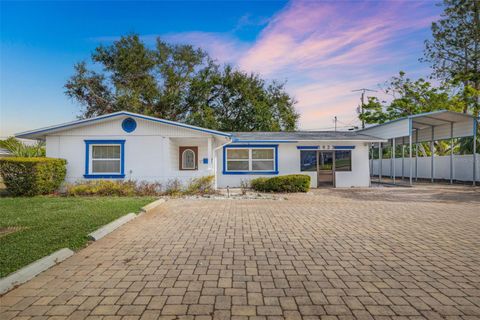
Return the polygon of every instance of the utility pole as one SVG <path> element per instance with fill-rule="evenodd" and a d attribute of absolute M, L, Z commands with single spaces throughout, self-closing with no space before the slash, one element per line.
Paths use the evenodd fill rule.
<path fill-rule="evenodd" d="M 364 100 L 365 92 L 367 91 L 372 92 L 376 92 L 376 90 L 366 89 L 367 88 L 364 88 L 360 89 L 352 90 L 352 92 L 362 92 L 361 97 L 361 104 L 360 113 L 363 117 L 364 110 L 364 106 L 365 104 Z M 362 129 L 366 128 L 365 127 L 365 122 L 362 116 Z"/>
<path fill-rule="evenodd" d="M 334 130 L 336 133 L 337 129 L 337 116 L 334 116 L 334 128 L 335 128 Z"/>

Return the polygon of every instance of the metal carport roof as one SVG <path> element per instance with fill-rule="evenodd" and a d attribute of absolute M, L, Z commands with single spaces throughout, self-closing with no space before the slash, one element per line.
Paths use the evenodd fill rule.
<path fill-rule="evenodd" d="M 357 131 L 361 133 L 381 138 L 389 139 L 394 149 L 397 144 L 409 144 L 409 158 L 412 159 L 412 144 L 423 142 L 430 142 L 432 151 L 434 147 L 433 141 L 449 139 L 453 145 L 453 138 L 470 137 L 475 137 L 478 123 L 477 119 L 471 115 L 445 110 L 436 111 L 412 115 L 381 124 L 376 125 Z M 476 143 L 473 143 L 473 183 L 475 186 L 476 174 Z M 451 148 L 450 163 L 450 182 L 453 183 L 453 148 Z M 432 183 L 434 175 L 434 153 L 432 153 L 431 160 L 431 169 L 432 167 L 431 177 Z M 410 184 L 412 184 L 412 178 L 413 172 L 412 167 L 410 164 Z M 382 146 L 380 142 L 378 145 L 381 150 Z M 395 161 L 394 155 L 391 160 Z M 394 181 L 395 183 L 395 176 L 393 173 Z"/>

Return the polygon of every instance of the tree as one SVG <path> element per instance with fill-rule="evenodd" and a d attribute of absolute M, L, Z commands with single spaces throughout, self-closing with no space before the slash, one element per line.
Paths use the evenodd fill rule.
<path fill-rule="evenodd" d="M 18 157 L 45 157 L 45 142 L 38 141 L 32 145 L 28 145 L 19 140 L 14 137 L 10 137 L 4 140 L 0 140 L 0 147 L 10 151 L 13 156 Z"/>
<path fill-rule="evenodd" d="M 384 94 L 391 98 L 383 101 L 376 97 L 368 97 L 368 102 L 364 107 L 363 114 L 359 114 L 359 118 L 367 123 L 382 123 L 410 115 L 438 110 L 444 110 L 461 111 L 465 103 L 447 84 L 440 87 L 435 87 L 429 82 L 421 78 L 414 80 L 406 77 L 405 73 L 401 71 L 398 76 L 392 77 L 386 84 L 383 89 Z"/>
<path fill-rule="evenodd" d="M 439 21 L 433 22 L 431 27 L 433 39 L 425 41 L 424 58 L 420 60 L 430 63 L 434 71 L 434 76 L 446 82 L 461 84 L 463 92 L 464 104 L 462 112 L 466 113 L 469 111 L 478 117 L 480 106 L 480 1 L 476 0 L 443 0 L 444 11 Z"/>
<path fill-rule="evenodd" d="M 188 45 L 172 45 L 157 39 L 155 48 L 149 48 L 140 39 L 136 34 L 121 37 L 110 46 L 99 46 L 92 55 L 92 64 L 101 66 L 101 71 L 90 70 L 85 61 L 75 64 L 75 72 L 65 85 L 67 95 L 81 104 L 84 108 L 81 117 L 91 117 L 122 110 L 130 111 L 219 130 L 236 131 L 268 131 L 295 130 L 299 116 L 294 107 L 296 101 L 285 92 L 284 83 L 272 82 L 268 83 L 257 74 L 243 72 L 228 65 L 221 66 L 214 62 L 205 51 Z"/>

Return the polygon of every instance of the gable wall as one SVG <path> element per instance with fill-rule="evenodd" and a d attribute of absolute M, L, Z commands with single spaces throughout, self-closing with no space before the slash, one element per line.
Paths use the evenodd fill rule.
<path fill-rule="evenodd" d="M 202 159 L 208 155 L 207 139 L 214 137 L 210 134 L 165 124 L 139 119 L 135 119 L 137 123 L 136 129 L 130 133 L 125 132 L 120 125 L 125 117 L 117 119 L 100 123 L 93 123 L 87 126 L 55 133 L 46 137 L 47 156 L 66 159 L 68 163 L 66 182 L 71 183 L 84 179 L 86 156 L 85 140 L 125 140 L 125 178 L 141 181 L 160 182 L 165 185 L 168 180 L 177 178 L 182 181 L 187 181 L 194 177 L 209 175 L 214 173 L 208 170 L 208 165 L 202 163 Z M 199 146 L 198 171 L 180 171 L 178 167 L 178 149 L 179 145 Z M 213 139 L 213 148 L 216 144 L 225 143 L 221 139 Z"/>
<path fill-rule="evenodd" d="M 137 128 L 132 133 L 126 133 L 121 126 L 123 120 L 129 116 L 122 116 L 107 121 L 93 122 L 87 125 L 51 134 L 53 136 L 90 136 L 99 135 L 122 136 L 126 135 L 131 136 L 146 136 L 153 135 L 167 137 L 207 137 L 212 135 L 208 133 L 167 124 L 142 119 L 134 118 L 137 123 Z"/>

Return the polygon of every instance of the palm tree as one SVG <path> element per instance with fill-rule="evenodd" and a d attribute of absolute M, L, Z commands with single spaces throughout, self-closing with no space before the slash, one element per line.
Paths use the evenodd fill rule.
<path fill-rule="evenodd" d="M 11 152 L 13 156 L 18 157 L 45 157 L 45 142 L 38 141 L 33 145 L 28 145 L 17 139 L 13 137 L 10 137 L 4 140 L 0 140 L 0 147 L 5 149 Z"/>

